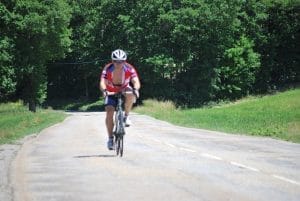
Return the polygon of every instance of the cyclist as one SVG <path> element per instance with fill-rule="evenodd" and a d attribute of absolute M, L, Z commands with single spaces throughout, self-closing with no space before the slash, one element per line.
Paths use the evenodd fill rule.
<path fill-rule="evenodd" d="M 108 138 L 107 146 L 109 150 L 113 150 L 113 130 L 114 124 L 113 120 L 116 104 L 117 106 L 117 98 L 113 95 L 109 95 L 109 92 L 121 92 L 125 95 L 124 112 L 125 110 L 124 118 L 125 126 L 130 126 L 131 122 L 129 118 L 129 114 L 132 108 L 133 104 L 139 96 L 140 83 L 138 75 L 134 67 L 130 64 L 126 62 L 127 55 L 122 49 L 117 49 L 112 52 L 111 56 L 112 62 L 106 65 L 105 66 L 101 74 L 100 81 L 100 88 L 105 98 L 104 102 L 105 106 L 106 114 L 106 121 L 105 119 L 109 140 Z"/>

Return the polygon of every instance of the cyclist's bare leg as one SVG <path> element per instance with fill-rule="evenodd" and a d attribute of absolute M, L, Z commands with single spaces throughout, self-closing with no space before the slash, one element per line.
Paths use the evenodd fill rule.
<path fill-rule="evenodd" d="M 125 111 L 125 116 L 128 116 L 132 108 L 133 104 L 135 101 L 135 95 L 132 93 L 126 93 L 125 96 L 125 109 L 124 107 Z"/>
<path fill-rule="evenodd" d="M 106 125 L 109 138 L 110 137 L 114 136 L 113 135 L 113 130 L 114 124 L 113 120 L 115 108 L 112 106 L 107 106 L 105 107 L 106 113 Z"/>

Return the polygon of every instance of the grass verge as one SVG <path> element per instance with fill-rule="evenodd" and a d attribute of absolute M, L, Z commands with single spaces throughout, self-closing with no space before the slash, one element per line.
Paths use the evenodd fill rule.
<path fill-rule="evenodd" d="M 272 95 L 260 97 L 249 97 L 232 103 L 214 106 L 210 108 L 206 107 L 194 109 L 177 109 L 172 102 L 161 102 L 154 100 L 145 100 L 143 106 L 135 108 L 135 112 L 149 115 L 158 119 L 164 120 L 179 125 L 189 127 L 200 128 L 237 134 L 246 134 L 260 136 L 268 136 L 294 142 L 300 143 L 300 89 L 296 89 Z"/>
<path fill-rule="evenodd" d="M 27 110 L 29 109 L 23 105 L 22 102 L 17 102 L 15 103 L 4 103 L 0 104 L 0 144 L 9 143 L 26 135 L 39 132 L 43 129 L 52 125 L 59 122 L 63 121 L 67 115 L 61 112 L 51 110 L 47 109 L 38 109 L 36 113 L 33 113 Z"/>

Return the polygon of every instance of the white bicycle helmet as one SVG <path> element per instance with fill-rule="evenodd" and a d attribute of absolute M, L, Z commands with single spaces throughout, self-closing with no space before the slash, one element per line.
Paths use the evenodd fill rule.
<path fill-rule="evenodd" d="M 114 50 L 111 55 L 112 60 L 120 60 L 125 61 L 127 59 L 127 55 L 126 54 L 123 50 L 119 49 L 115 50 Z"/>

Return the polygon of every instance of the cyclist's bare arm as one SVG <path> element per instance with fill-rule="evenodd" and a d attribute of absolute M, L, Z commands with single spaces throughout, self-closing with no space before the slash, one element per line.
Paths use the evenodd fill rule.
<path fill-rule="evenodd" d="M 104 78 L 101 78 L 99 84 L 100 90 L 103 91 L 106 89 L 106 83 Z"/>
<path fill-rule="evenodd" d="M 134 88 L 138 90 L 140 89 L 141 85 L 139 80 L 138 77 L 134 77 L 134 79 L 133 77 L 131 81 L 132 83 Z"/>

